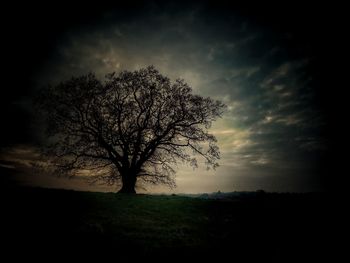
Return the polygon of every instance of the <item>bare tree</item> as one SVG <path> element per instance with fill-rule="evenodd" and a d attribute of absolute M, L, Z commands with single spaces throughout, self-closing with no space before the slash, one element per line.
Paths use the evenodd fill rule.
<path fill-rule="evenodd" d="M 103 82 L 97 79 L 94 74 L 75 77 L 56 86 L 50 86 L 42 92 L 38 100 L 40 108 L 44 114 L 47 126 L 47 132 L 50 139 L 45 151 L 51 159 L 57 171 L 72 176 L 83 173 L 91 175 L 95 180 L 103 180 L 109 184 L 113 184 L 118 181 L 122 180 L 122 189 L 118 192 L 129 193 L 135 193 L 135 184 L 138 179 L 155 184 L 166 184 L 171 187 L 175 186 L 174 177 L 175 171 L 172 167 L 178 160 L 185 161 L 196 168 L 198 162 L 191 154 L 203 157 L 208 168 L 217 166 L 217 159 L 219 159 L 219 150 L 216 144 L 216 138 L 207 131 L 212 122 L 222 115 L 225 105 L 218 101 L 192 94 L 191 88 L 182 80 L 177 80 L 173 83 L 166 77 L 161 74 L 152 66 L 134 72 L 124 71 L 118 74 L 109 74 Z"/>

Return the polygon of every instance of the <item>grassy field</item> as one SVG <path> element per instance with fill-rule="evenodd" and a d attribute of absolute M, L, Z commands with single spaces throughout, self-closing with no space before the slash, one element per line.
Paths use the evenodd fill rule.
<path fill-rule="evenodd" d="M 318 194 L 247 194 L 223 200 L 206 199 L 177 196 L 155 195 L 126 195 L 110 193 L 77 192 L 73 191 L 20 187 L 6 189 L 2 194 L 2 219 L 1 223 L 2 249 L 14 259 L 18 257 L 51 259 L 59 257 L 63 259 L 72 256 L 79 258 L 111 257 L 124 262 L 130 259 L 174 260 L 203 259 L 236 261 L 261 260 L 280 262 L 306 260 L 314 261 L 314 259 L 324 257 L 326 253 L 325 242 L 327 221 L 324 213 L 328 208 L 323 195 Z"/>

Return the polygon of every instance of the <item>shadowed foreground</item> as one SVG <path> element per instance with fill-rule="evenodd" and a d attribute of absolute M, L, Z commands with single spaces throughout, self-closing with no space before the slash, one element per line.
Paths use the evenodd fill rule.
<path fill-rule="evenodd" d="M 247 260 L 291 261 L 308 260 L 313 261 L 317 258 L 323 258 L 327 253 L 327 222 L 325 218 L 326 205 L 323 196 L 315 194 L 245 194 L 221 200 L 184 197 L 178 196 L 132 195 L 108 193 L 76 192 L 72 191 L 32 188 L 7 187 L 7 191 L 2 192 L 2 215 L 1 230 L 5 254 L 9 253 L 12 259 L 27 258 L 43 259 L 72 258 L 110 257 L 123 262 L 127 259 L 178 260 L 198 259 Z"/>

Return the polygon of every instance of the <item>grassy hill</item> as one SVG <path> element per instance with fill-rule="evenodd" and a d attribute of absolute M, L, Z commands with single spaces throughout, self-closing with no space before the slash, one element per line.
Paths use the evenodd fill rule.
<path fill-rule="evenodd" d="M 79 259 L 97 257 L 111 257 L 124 262 L 130 259 L 175 260 L 202 259 L 223 260 L 227 259 L 238 260 L 298 261 L 302 258 L 311 260 L 325 256 L 326 218 L 324 214 L 327 207 L 324 196 L 319 194 L 247 194 L 229 199 L 206 199 L 181 196 L 149 195 L 125 195 L 110 193 L 81 192 L 23 187 L 9 187 L 1 194 L 2 212 L 1 227 L 3 250 L 11 255 L 12 259 L 25 258 L 64 258 L 73 256 Z"/>

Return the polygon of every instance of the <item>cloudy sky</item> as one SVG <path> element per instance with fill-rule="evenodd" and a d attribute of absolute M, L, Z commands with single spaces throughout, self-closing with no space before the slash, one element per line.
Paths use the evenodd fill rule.
<path fill-rule="evenodd" d="M 11 85 L 2 97 L 1 109 L 2 119 L 6 123 L 1 142 L 0 165 L 16 171 L 25 183 L 53 187 L 110 191 L 115 190 L 101 186 L 90 186 L 78 180 L 59 179 L 33 171 L 33 164 L 40 161 L 36 148 L 37 143 L 43 138 L 31 102 L 37 91 L 48 83 L 54 84 L 74 76 L 92 71 L 102 78 L 106 73 L 124 70 L 134 70 L 151 65 L 172 79 L 183 78 L 193 89 L 194 93 L 222 100 L 228 107 L 223 118 L 214 123 L 211 131 L 217 138 L 221 153 L 220 167 L 215 171 L 206 171 L 204 167 L 195 170 L 186 166 L 179 166 L 177 170 L 177 188 L 171 191 L 183 192 L 241 191 L 263 189 L 269 191 L 323 191 L 325 183 L 324 172 L 326 168 L 324 161 L 329 151 L 328 112 L 325 103 L 327 95 L 322 82 L 322 70 L 323 49 L 326 44 L 322 37 L 326 29 L 322 21 L 324 8 L 306 7 L 300 8 L 292 3 L 273 7 L 230 5 L 224 2 L 183 2 L 149 1 L 110 6 L 68 6 L 46 7 L 43 12 L 33 6 L 29 14 L 25 8 L 14 13 L 13 19 L 20 22 L 8 29 L 9 43 L 5 43 L 8 52 L 5 57 L 9 62 L 8 81 Z M 151 192 L 170 191 L 164 187 L 147 188 Z M 23 70 L 20 76 L 18 70 Z"/>

